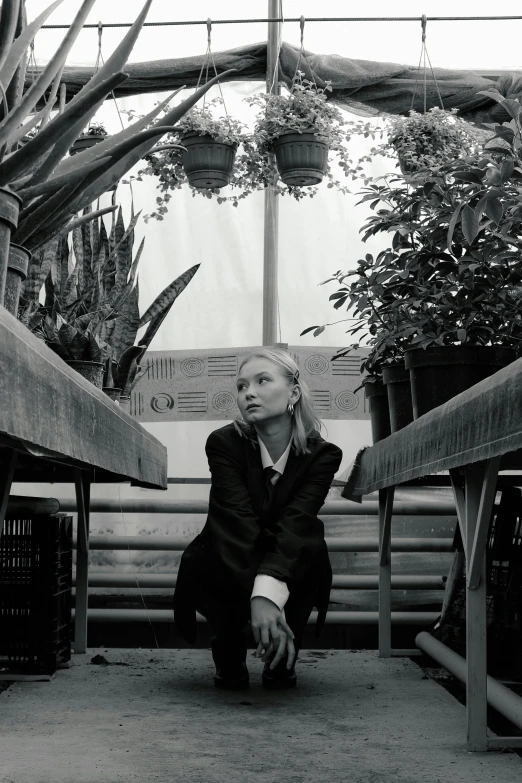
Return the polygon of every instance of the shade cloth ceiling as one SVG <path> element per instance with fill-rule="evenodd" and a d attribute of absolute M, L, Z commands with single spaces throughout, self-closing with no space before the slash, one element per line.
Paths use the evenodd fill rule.
<path fill-rule="evenodd" d="M 412 108 L 423 111 L 424 73 L 414 66 L 392 63 L 350 59 L 333 54 L 328 55 L 306 52 L 299 66 L 308 79 L 313 77 L 319 86 L 330 80 L 332 88 L 331 99 L 342 108 L 363 116 L 384 114 L 406 114 Z M 502 74 L 496 82 L 470 71 L 435 68 L 426 74 L 426 109 L 440 105 L 439 92 L 445 109 L 456 108 L 462 117 L 474 123 L 507 121 L 509 118 L 503 109 L 490 98 L 479 93 L 493 86 L 506 97 L 522 93 L 522 72 Z M 189 57 L 127 64 L 125 68 L 129 78 L 114 91 L 116 97 L 175 90 L 180 87 L 196 87 L 206 55 Z M 225 81 L 265 81 L 267 66 L 267 43 L 263 42 L 214 53 L 214 61 L 218 73 L 234 68 L 236 72 L 225 77 Z M 279 56 L 279 79 L 290 86 L 299 58 L 299 48 L 283 42 Z M 92 76 L 94 68 L 64 68 L 62 80 L 67 86 L 66 99 L 70 100 Z M 31 85 L 32 75 L 29 71 L 26 85 Z"/>

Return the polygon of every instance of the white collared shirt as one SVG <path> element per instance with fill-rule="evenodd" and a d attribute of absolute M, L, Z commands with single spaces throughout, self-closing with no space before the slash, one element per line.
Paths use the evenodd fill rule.
<path fill-rule="evenodd" d="M 268 575 L 262 574 L 258 574 L 255 579 L 251 599 L 260 596 L 267 598 L 276 604 L 281 612 L 288 599 L 289 595 L 289 591 L 286 583 Z M 284 471 L 290 451 L 291 445 L 291 440 L 279 460 L 274 464 L 264 443 L 258 435 L 257 437 L 263 469 L 271 466 L 278 474 L 272 477 L 272 484 L 276 483 Z"/>

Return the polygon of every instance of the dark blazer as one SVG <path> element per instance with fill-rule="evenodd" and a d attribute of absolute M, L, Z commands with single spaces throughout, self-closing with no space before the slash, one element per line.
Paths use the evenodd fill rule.
<path fill-rule="evenodd" d="M 309 454 L 297 454 L 291 448 L 284 472 L 275 485 L 270 506 L 264 514 L 261 508 L 264 492 L 264 476 L 258 443 L 240 435 L 232 423 L 210 433 L 205 447 L 211 474 L 211 485 L 208 516 L 203 530 L 187 547 L 181 559 L 174 597 L 174 613 L 176 625 L 182 636 L 192 644 L 196 639 L 197 629 L 195 612 L 199 586 L 203 578 L 207 585 L 233 582 L 239 594 L 249 600 L 257 574 L 266 574 L 286 582 L 291 595 L 315 585 L 317 589 L 316 604 L 318 611 L 317 636 L 323 624 L 328 604 L 332 574 L 324 537 L 324 525 L 317 515 L 324 502 L 333 478 L 340 465 L 342 453 L 338 447 L 325 441 L 319 434 L 308 440 Z"/>

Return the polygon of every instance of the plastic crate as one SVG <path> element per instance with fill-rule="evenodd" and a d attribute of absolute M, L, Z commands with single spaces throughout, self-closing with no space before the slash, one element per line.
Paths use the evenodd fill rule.
<path fill-rule="evenodd" d="M 10 670 L 31 674 L 53 674 L 59 664 L 70 660 L 73 629 L 71 610 L 72 588 L 72 517 L 60 515 L 26 518 L 6 518 L 0 540 L 0 657 L 5 660 L 0 664 Z"/>

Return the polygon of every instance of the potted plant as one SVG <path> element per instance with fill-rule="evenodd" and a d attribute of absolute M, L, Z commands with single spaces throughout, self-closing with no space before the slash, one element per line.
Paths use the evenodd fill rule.
<path fill-rule="evenodd" d="M 431 171 L 440 165 L 473 152 L 477 144 L 479 133 L 470 124 L 458 117 L 456 108 L 449 111 L 436 107 L 423 114 L 411 110 L 407 116 L 394 115 L 388 118 L 388 141 L 397 156 L 402 173 L 408 175 L 419 173 L 423 171 Z"/>
<path fill-rule="evenodd" d="M 327 102 L 326 93 L 330 88 L 329 83 L 323 89 L 303 79 L 303 74 L 299 71 L 290 95 L 277 96 L 261 94 L 244 100 L 260 111 L 252 132 L 248 133 L 241 122 L 230 119 L 235 133 L 229 141 L 239 144 L 232 173 L 229 180 L 230 195 L 223 195 L 218 187 L 197 188 L 193 192 L 209 198 L 216 198 L 218 203 L 230 202 L 235 206 L 252 193 L 270 186 L 280 195 L 292 195 L 297 201 L 307 196 L 313 197 L 318 191 L 312 181 L 319 183 L 325 174 L 329 187 L 335 187 L 344 193 L 349 192 L 348 186 L 335 176 L 334 161 L 342 170 L 346 178 L 350 172 L 350 158 L 343 128 L 348 122 L 334 105 Z M 147 156 L 147 166 L 139 171 L 135 178 L 141 181 L 144 176 L 155 176 L 160 190 L 156 210 L 146 217 L 161 220 L 168 210 L 172 190 L 181 188 L 188 181 L 180 155 L 166 145 L 158 148 L 153 156 Z M 297 162 L 299 173 L 293 176 L 284 161 L 295 152 L 306 157 Z M 311 163 L 311 152 L 318 153 L 320 159 Z M 168 136 L 168 142 L 179 140 L 179 134 Z M 219 124 L 222 131 L 227 128 L 225 119 Z M 175 127 L 182 127 L 187 115 Z M 131 110 L 128 114 L 131 119 L 136 116 Z M 274 151 L 279 162 L 274 161 Z M 293 135 L 290 140 L 284 136 Z M 306 172 L 310 162 L 312 167 Z"/>
<path fill-rule="evenodd" d="M 103 124 L 91 122 L 86 131 L 82 132 L 80 136 L 75 140 L 69 150 L 69 155 L 74 155 L 99 143 L 107 137 L 107 132 Z"/>
<path fill-rule="evenodd" d="M 88 206 L 72 231 L 73 259 L 67 235 L 61 235 L 36 252 L 31 262 L 19 317 L 30 329 L 47 342 L 53 350 L 69 362 L 81 359 L 101 363 L 96 369 L 96 382 L 110 397 L 127 399 L 141 376 L 140 361 L 178 296 L 189 283 L 200 265 L 195 265 L 179 276 L 161 292 L 141 317 L 139 311 L 138 267 L 144 246 L 144 238 L 134 254 L 134 231 L 139 213 L 125 227 L 121 207 L 107 236 L 103 218 Z M 43 305 L 38 304 L 42 285 L 45 289 L 45 301 Z M 147 325 L 146 333 L 135 343 L 139 329 Z M 71 327 L 81 335 L 72 334 Z M 96 214 L 96 219 L 86 220 Z"/>
<path fill-rule="evenodd" d="M 90 122 L 105 99 L 127 76 L 123 69 L 144 23 L 152 1 L 145 0 L 142 10 L 116 49 L 85 85 L 60 112 L 51 117 L 59 86 L 62 67 L 93 6 L 94 0 L 83 0 L 77 13 L 61 44 L 29 89 L 25 90 L 24 79 L 20 77 L 33 39 L 56 6 L 53 2 L 32 22 L 18 26 L 18 3 L 4 3 L 2 7 L 2 29 L 5 33 L 0 64 L 0 83 L 9 97 L 0 126 L 0 305 L 4 299 L 10 240 L 34 253 L 66 228 L 78 213 L 108 190 L 147 153 L 176 123 L 225 73 L 215 77 L 163 116 L 162 125 L 156 119 L 169 101 L 163 102 L 129 128 L 99 141 L 79 157 L 65 157 L 83 127 Z M 43 110 L 36 111 L 37 104 L 48 90 L 49 97 Z M 38 133 L 32 134 L 37 125 Z"/>
<path fill-rule="evenodd" d="M 481 154 L 454 160 L 440 166 L 415 186 L 389 176 L 382 185 L 371 184 L 362 199 L 370 202 L 376 213 L 365 225 L 365 237 L 389 232 L 393 234 L 392 247 L 383 253 L 374 272 L 386 274 L 387 308 L 404 314 L 394 325 L 393 339 L 409 343 L 404 349 L 406 366 L 410 373 L 414 411 L 416 417 L 463 391 L 517 358 L 522 344 L 522 242 L 520 228 L 522 216 L 521 197 L 522 169 L 520 155 L 522 134 L 520 102 L 488 91 L 512 117 L 509 123 L 493 127 L 494 135 L 485 145 Z"/>
<path fill-rule="evenodd" d="M 7 270 L 4 299 L 4 307 L 12 314 L 16 316 L 18 311 L 20 295 L 27 276 L 28 269 L 31 258 L 31 254 L 29 250 L 10 241 L 7 266 Z"/>
<path fill-rule="evenodd" d="M 88 322 L 85 328 L 85 322 L 80 319 L 76 319 L 73 324 L 67 322 L 59 310 L 59 306 L 56 302 L 52 308 L 42 307 L 36 317 L 32 315 L 29 322 L 32 327 L 32 331 L 39 337 L 70 366 L 86 379 L 98 388 L 102 388 L 104 369 L 104 364 L 110 352 L 110 347 L 95 334 L 95 327 L 92 322 Z"/>
<path fill-rule="evenodd" d="M 337 353 L 332 362 L 355 349 L 366 348 L 367 352 L 361 363 L 361 371 L 366 373 L 363 383 L 365 395 L 369 402 L 373 441 L 379 440 L 409 423 L 413 420 L 409 378 L 404 368 L 403 343 L 395 337 L 395 325 L 404 317 L 401 312 L 390 308 L 385 283 L 387 276 L 383 270 L 374 271 L 383 264 L 380 255 L 376 259 L 369 253 L 363 258 L 358 260 L 356 268 L 347 272 L 338 271 L 334 276 L 324 281 L 323 285 L 334 281 L 341 285 L 329 298 L 336 310 L 344 306 L 355 316 L 343 319 L 351 324 L 347 331 L 352 337 L 358 336 L 358 341 Z M 314 336 L 321 333 L 329 324 L 307 328 L 302 334 L 314 329 Z"/>
<path fill-rule="evenodd" d="M 190 110 L 183 116 L 177 125 L 177 130 L 182 147 L 181 164 L 191 186 L 205 190 L 225 187 L 230 183 L 237 149 L 242 140 L 244 125 L 238 119 L 226 115 L 218 118 L 212 108 L 218 105 L 223 105 L 223 98 L 215 98 L 207 104 Z"/>
<path fill-rule="evenodd" d="M 355 160 L 349 160 L 341 164 L 345 170 L 345 174 L 353 180 L 363 180 L 365 186 L 374 180 L 366 169 L 365 164 L 374 162 L 380 157 L 394 161 L 404 176 L 418 180 L 426 172 L 432 172 L 440 165 L 450 160 L 476 154 L 491 134 L 488 130 L 470 123 L 458 116 L 456 108 L 449 111 L 438 108 L 433 108 L 423 114 L 411 110 L 407 116 L 391 115 L 376 124 L 375 119 L 347 121 L 345 128 L 345 141 L 348 145 L 352 139 L 360 136 L 379 141 L 376 145 Z"/>
<path fill-rule="evenodd" d="M 332 104 L 327 102 L 327 92 L 332 90 L 329 81 L 322 87 L 318 87 L 314 82 L 304 79 L 304 72 L 298 71 L 289 94 L 259 94 L 247 99 L 248 103 L 260 108 L 254 131 L 257 142 L 261 149 L 275 153 L 280 176 L 285 185 L 302 187 L 319 184 L 328 170 L 328 154 L 330 149 L 344 152 L 342 128 L 344 121 L 340 111 Z"/>

